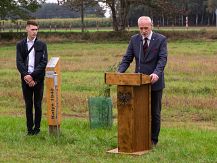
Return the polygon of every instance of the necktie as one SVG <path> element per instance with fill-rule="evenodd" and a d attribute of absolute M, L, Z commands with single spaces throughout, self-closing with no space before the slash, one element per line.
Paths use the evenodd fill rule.
<path fill-rule="evenodd" d="M 148 39 L 148 38 L 143 39 L 145 40 L 143 47 L 144 56 L 146 54 L 148 47 L 148 41 L 147 43 Z"/>

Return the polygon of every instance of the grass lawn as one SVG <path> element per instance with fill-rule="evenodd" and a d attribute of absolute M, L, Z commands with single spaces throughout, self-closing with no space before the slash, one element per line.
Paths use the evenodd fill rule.
<path fill-rule="evenodd" d="M 163 96 L 162 127 L 159 145 L 147 154 L 139 157 L 124 155 L 119 155 L 107 154 L 106 151 L 117 147 L 117 127 L 116 122 L 111 130 L 99 129 L 89 129 L 88 116 L 87 98 L 91 96 L 97 96 L 103 86 L 104 80 L 104 72 L 111 66 L 118 63 L 121 59 L 126 50 L 127 43 L 73 43 L 69 42 L 48 44 L 49 58 L 53 56 L 60 56 L 61 60 L 62 80 L 62 107 L 63 119 L 61 127 L 61 134 L 58 139 L 48 135 L 48 129 L 46 119 L 46 96 L 43 100 L 43 114 L 42 131 L 40 135 L 31 137 L 25 136 L 25 115 L 19 75 L 16 69 L 15 58 L 15 45 L 0 45 L 0 113 L 0 162 L 78 162 L 188 162 L 217 162 L 217 152 L 216 148 L 217 142 L 217 62 L 217 43 L 213 41 L 176 41 L 172 42 L 168 42 L 168 63 L 165 70 L 166 88 Z M 116 87 L 113 86 L 111 92 L 114 107 L 113 114 L 115 121 L 117 116 L 116 102 Z M 133 62 L 128 72 L 134 72 L 134 64 Z"/>
<path fill-rule="evenodd" d="M 117 128 L 116 123 L 112 129 L 90 129 L 89 124 L 87 120 L 75 119 L 67 118 L 63 120 L 61 128 L 61 134 L 59 138 L 48 135 L 48 129 L 46 120 L 42 122 L 42 132 L 37 136 L 25 136 L 25 119 L 21 117 L 16 117 L 0 116 L 0 120 L 1 124 L 0 129 L 0 148 L 1 146 L 0 159 L 1 162 L 50 162 L 148 162 L 178 162 L 176 163 L 184 162 L 217 162 L 216 142 L 217 136 L 216 131 L 209 129 L 202 129 L 191 124 L 185 126 L 181 125 L 176 127 L 171 127 L 164 123 L 161 131 L 160 142 L 158 146 L 145 155 L 139 156 L 135 156 L 112 154 L 106 153 L 106 151 L 117 147 Z"/>

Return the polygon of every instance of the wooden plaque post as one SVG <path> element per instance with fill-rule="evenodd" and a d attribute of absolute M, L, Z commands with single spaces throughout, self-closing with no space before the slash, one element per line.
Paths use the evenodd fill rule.
<path fill-rule="evenodd" d="M 59 135 L 60 131 L 61 115 L 61 81 L 60 62 L 60 58 L 58 57 L 52 57 L 49 61 L 46 67 L 46 91 L 47 109 L 47 114 L 49 129 L 49 133 L 52 134 Z"/>
<path fill-rule="evenodd" d="M 114 153 L 120 153 L 141 155 L 151 149 L 151 92 L 150 77 L 147 75 L 136 73 L 105 73 L 105 83 L 112 85 L 117 85 L 117 98 L 118 120 L 118 148 L 109 151 L 107 152 Z"/>

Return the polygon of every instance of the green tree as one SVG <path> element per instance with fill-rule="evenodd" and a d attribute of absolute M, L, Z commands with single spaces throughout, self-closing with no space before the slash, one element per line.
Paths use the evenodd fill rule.
<path fill-rule="evenodd" d="M 129 22 L 128 21 L 135 23 L 140 15 L 143 13 L 148 13 L 148 14 L 153 20 L 155 16 L 156 17 L 162 16 L 164 22 L 164 16 L 171 17 L 175 17 L 179 10 L 175 6 L 173 3 L 168 0 L 98 0 L 98 2 L 102 2 L 106 4 L 111 10 L 113 23 L 113 29 L 116 31 L 120 31 L 125 30 L 126 26 Z M 146 11 L 142 12 L 141 9 L 146 9 Z M 134 12 L 137 16 L 133 15 Z"/>
<path fill-rule="evenodd" d="M 217 8 L 217 0 L 207 0 L 206 3 L 207 5 L 206 10 L 208 13 L 208 24 L 206 25 L 210 25 L 210 14 L 212 17 L 212 22 L 214 22 L 215 15 L 215 11 Z"/>
<path fill-rule="evenodd" d="M 97 0 L 97 2 L 101 2 L 105 4 L 110 8 L 112 15 L 113 27 L 114 31 L 121 31 L 125 30 L 127 23 L 128 23 L 127 18 L 129 11 L 131 5 L 133 4 L 137 4 L 141 3 L 141 1 L 133 0 Z M 147 0 L 143 0 L 145 1 Z"/>
<path fill-rule="evenodd" d="M 96 9 L 102 9 L 96 6 L 99 6 L 97 1 L 93 0 L 57 0 L 59 5 L 64 5 L 68 7 L 72 10 L 75 11 L 80 12 L 81 16 L 81 25 L 82 23 L 81 31 L 84 32 L 85 25 L 84 22 L 84 11 L 89 7 L 96 7 Z M 98 12 L 99 14 L 99 11 L 96 11 L 96 13 Z"/>
<path fill-rule="evenodd" d="M 203 12 L 204 9 L 203 4 L 203 0 L 191 0 L 189 4 L 189 15 L 190 15 L 195 19 L 194 22 L 197 27 L 199 21 L 197 20 L 199 20 L 199 16 L 203 14 L 204 10 Z"/>
<path fill-rule="evenodd" d="M 37 8 L 41 6 L 39 5 L 45 2 L 45 0 L 1 0 L 0 3 L 0 17 L 1 21 L 3 19 L 11 18 L 9 19 L 16 19 L 20 18 L 22 19 L 26 19 L 30 17 L 29 13 L 32 12 L 36 11 Z"/>

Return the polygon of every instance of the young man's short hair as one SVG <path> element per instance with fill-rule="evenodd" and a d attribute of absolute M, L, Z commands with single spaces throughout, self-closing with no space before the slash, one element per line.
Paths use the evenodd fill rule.
<path fill-rule="evenodd" d="M 26 25 L 29 26 L 27 25 L 31 25 L 38 26 L 37 22 L 33 20 L 28 20 Z"/>

